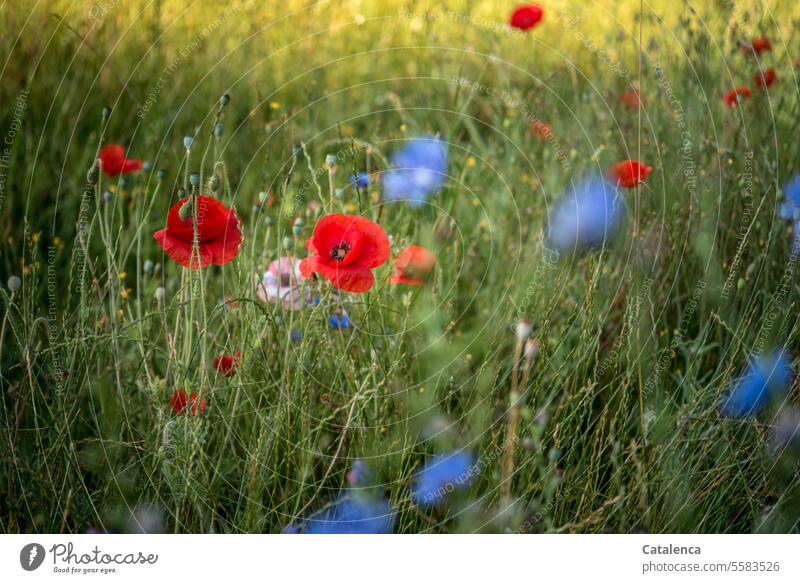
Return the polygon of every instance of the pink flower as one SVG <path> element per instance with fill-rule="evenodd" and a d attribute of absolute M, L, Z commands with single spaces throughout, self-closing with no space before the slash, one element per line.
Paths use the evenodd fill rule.
<path fill-rule="evenodd" d="M 264 274 L 262 279 L 257 282 L 257 295 L 262 301 L 274 304 L 280 301 L 285 309 L 293 311 L 301 310 L 308 302 L 310 298 L 310 290 L 307 289 L 304 295 L 303 290 L 303 277 L 299 270 L 300 260 L 292 257 L 284 256 L 270 263 L 269 268 Z"/>

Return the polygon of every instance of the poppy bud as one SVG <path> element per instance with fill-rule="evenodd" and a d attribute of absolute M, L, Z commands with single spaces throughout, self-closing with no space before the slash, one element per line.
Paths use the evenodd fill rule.
<path fill-rule="evenodd" d="M 112 193 L 109 191 L 104 191 L 101 196 L 101 199 L 103 203 L 109 203 L 112 199 Z"/>
<path fill-rule="evenodd" d="M 152 162 L 148 161 L 144 161 L 143 164 L 142 168 L 144 171 L 148 171 L 152 170 L 153 165 Z"/>
<path fill-rule="evenodd" d="M 162 181 L 165 178 L 166 174 L 164 170 L 162 169 L 161 169 L 157 171 L 157 179 L 158 181 Z"/>
<path fill-rule="evenodd" d="M 189 180 L 191 185 L 195 188 L 199 187 L 200 183 L 200 177 L 199 173 L 193 171 L 190 175 Z"/>
<path fill-rule="evenodd" d="M 288 237 L 284 237 L 283 242 L 283 248 L 289 250 L 291 250 L 294 246 L 294 242 L 292 238 Z"/>
<path fill-rule="evenodd" d="M 263 191 L 260 191 L 258 195 L 258 199 L 261 204 L 264 204 L 268 199 L 268 193 Z"/>
<path fill-rule="evenodd" d="M 165 288 L 160 286 L 156 288 L 154 296 L 155 298 L 159 303 L 163 301 L 165 296 Z"/>
<path fill-rule="evenodd" d="M 191 217 L 193 212 L 193 208 L 191 200 L 187 200 L 181 207 L 178 214 L 181 220 L 185 221 Z"/>
<path fill-rule="evenodd" d="M 294 226 L 293 224 L 292 231 L 294 236 L 299 236 L 303 233 L 303 228 L 302 224 L 299 224 L 299 226 L 296 222 Z"/>
<path fill-rule="evenodd" d="M 523 340 L 527 339 L 530 335 L 532 331 L 532 324 L 528 321 L 523 319 L 518 322 L 516 326 L 516 335 L 519 340 Z"/>
<path fill-rule="evenodd" d="M 230 102 L 230 97 L 227 93 L 222 95 L 219 99 L 219 103 L 222 108 Z"/>
<path fill-rule="evenodd" d="M 119 184 L 120 188 L 123 189 L 127 188 L 128 184 L 128 179 L 124 177 L 122 177 L 121 179 L 120 177 Z"/>
<path fill-rule="evenodd" d="M 99 171 L 100 161 L 98 160 L 94 162 L 94 163 L 87 173 L 87 181 L 91 187 L 96 183 L 99 177 Z"/>
<path fill-rule="evenodd" d="M 221 138 L 223 134 L 223 127 L 221 123 L 217 123 L 214 127 L 213 133 L 216 138 Z"/>
<path fill-rule="evenodd" d="M 300 145 L 294 145 L 293 148 L 293 154 L 295 157 L 299 157 L 302 153 L 302 146 Z"/>
<path fill-rule="evenodd" d="M 107 106 L 105 106 L 102 111 L 102 118 L 104 121 L 109 119 L 112 112 L 112 111 L 111 107 Z"/>
<path fill-rule="evenodd" d="M 21 288 L 22 283 L 21 279 L 17 276 L 10 276 L 7 283 L 8 288 L 12 293 L 17 291 Z"/>
<path fill-rule="evenodd" d="M 269 225 L 270 227 L 275 225 L 275 219 L 271 216 L 268 215 L 265 220 L 265 221 L 268 227 Z"/>
<path fill-rule="evenodd" d="M 530 359 L 534 358 L 538 355 L 540 348 L 540 342 L 536 339 L 528 339 L 525 346 L 525 354 L 526 358 Z"/>
<path fill-rule="evenodd" d="M 190 136 L 185 136 L 183 139 L 183 143 L 184 147 L 188 150 L 191 150 L 192 146 L 193 146 L 194 138 Z"/>
<path fill-rule="evenodd" d="M 146 274 L 152 274 L 154 269 L 154 263 L 152 260 L 148 259 L 144 262 L 143 269 Z"/>
<path fill-rule="evenodd" d="M 331 154 L 327 154 L 325 160 L 326 165 L 330 168 L 333 168 L 336 164 L 336 157 Z"/>

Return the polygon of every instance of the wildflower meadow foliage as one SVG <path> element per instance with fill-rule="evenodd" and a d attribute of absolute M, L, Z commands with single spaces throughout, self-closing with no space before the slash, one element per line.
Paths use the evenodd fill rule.
<path fill-rule="evenodd" d="M 4 240 L 0 252 L 0 529 L 23 533 L 149 532 L 346 534 L 604 532 L 797 532 L 800 522 L 800 422 L 795 355 L 799 354 L 800 173 L 797 7 L 795 3 L 695 2 L 685 9 L 672 2 L 405 2 L 109 2 L 88 8 L 56 0 L 1 9 L 0 220 Z"/>

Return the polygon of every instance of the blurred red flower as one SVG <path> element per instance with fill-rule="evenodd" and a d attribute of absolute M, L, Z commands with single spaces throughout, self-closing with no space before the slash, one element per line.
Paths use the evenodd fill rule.
<path fill-rule="evenodd" d="M 190 201 L 190 197 L 183 198 L 170 209 L 167 221 L 167 228 L 154 232 L 154 238 L 170 257 L 185 267 L 196 269 L 210 265 L 225 265 L 237 256 L 242 240 L 242 236 L 238 218 L 234 209 L 229 209 L 212 197 L 201 195 L 197 197 L 197 226 L 199 245 L 199 263 L 197 251 L 193 250 L 194 231 L 193 226 L 193 214 L 191 206 L 183 207 Z"/>
<path fill-rule="evenodd" d="M 429 251 L 422 246 L 411 245 L 402 250 L 395 264 L 395 272 L 390 279 L 391 284 L 423 285 L 425 277 L 430 273 L 435 264 L 435 256 Z"/>
<path fill-rule="evenodd" d="M 770 86 L 777 80 L 777 76 L 775 70 L 770 67 L 762 72 L 757 73 L 755 76 L 755 80 L 756 86 L 763 89 Z"/>
<path fill-rule="evenodd" d="M 638 161 L 631 160 L 627 160 L 611 166 L 607 171 L 606 177 L 610 182 L 628 188 L 634 187 L 639 183 L 645 180 L 646 178 L 653 170 L 652 166 L 647 166 Z"/>
<path fill-rule="evenodd" d="M 732 107 L 738 103 L 740 99 L 744 100 L 749 98 L 751 93 L 749 88 L 745 86 L 741 86 L 730 90 L 723 95 L 723 101 L 727 107 Z"/>
<path fill-rule="evenodd" d="M 624 107 L 625 107 L 629 110 L 633 110 L 638 109 L 641 103 L 639 93 L 635 91 L 627 91 L 620 96 L 620 101 Z"/>
<path fill-rule="evenodd" d="M 540 120 L 536 120 L 530 123 L 530 127 L 538 139 L 543 140 L 548 138 L 552 134 L 552 130 L 549 124 Z"/>
<path fill-rule="evenodd" d="M 750 43 L 742 43 L 741 49 L 743 53 L 750 54 L 754 53 L 759 56 L 763 51 L 770 51 L 772 48 L 770 41 L 765 37 L 758 37 Z"/>
<path fill-rule="evenodd" d="M 531 29 L 537 25 L 541 20 L 543 16 L 543 9 L 539 6 L 535 4 L 523 5 L 518 7 L 512 12 L 509 23 L 511 27 L 526 31 Z"/>
<path fill-rule="evenodd" d="M 202 412 L 206 406 L 206 398 L 198 398 L 197 393 L 192 392 L 187 396 L 186 391 L 181 389 L 175 391 L 170 398 L 170 405 L 175 414 L 182 414 L 188 416 L 190 413 L 195 416 Z"/>
<path fill-rule="evenodd" d="M 333 284 L 336 288 L 359 293 L 368 291 L 374 285 L 374 276 L 370 270 L 385 263 L 389 257 L 389 240 L 383 228 L 366 218 L 360 216 L 332 214 L 321 218 L 316 224 L 311 238 L 306 240 L 306 248 L 313 254 L 301 261 L 300 272 L 305 278 L 310 278 L 313 273 L 318 273 Z"/>
<path fill-rule="evenodd" d="M 99 157 L 102 169 L 107 176 L 115 176 L 134 172 L 142 168 L 143 164 L 142 160 L 130 160 L 125 158 L 125 150 L 122 145 L 115 144 L 105 146 L 100 150 Z"/>
<path fill-rule="evenodd" d="M 226 376 L 232 376 L 236 371 L 236 367 L 241 356 L 241 352 L 237 351 L 234 355 L 221 355 L 214 358 L 213 363 L 214 368 L 220 373 Z"/>

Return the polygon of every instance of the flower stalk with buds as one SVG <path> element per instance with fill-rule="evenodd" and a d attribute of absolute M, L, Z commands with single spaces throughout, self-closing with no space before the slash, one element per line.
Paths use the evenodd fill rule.
<path fill-rule="evenodd" d="M 537 339 L 529 338 L 532 331 L 531 323 L 522 319 L 516 326 L 516 340 L 511 380 L 511 391 L 509 397 L 509 406 L 502 471 L 503 497 L 510 497 L 515 462 L 516 446 L 519 439 L 519 429 L 521 410 L 521 403 L 527 388 L 532 363 L 538 354 L 540 345 Z M 519 378 L 520 366 L 522 367 L 522 379 Z M 522 358 L 524 352 L 524 361 Z"/>

